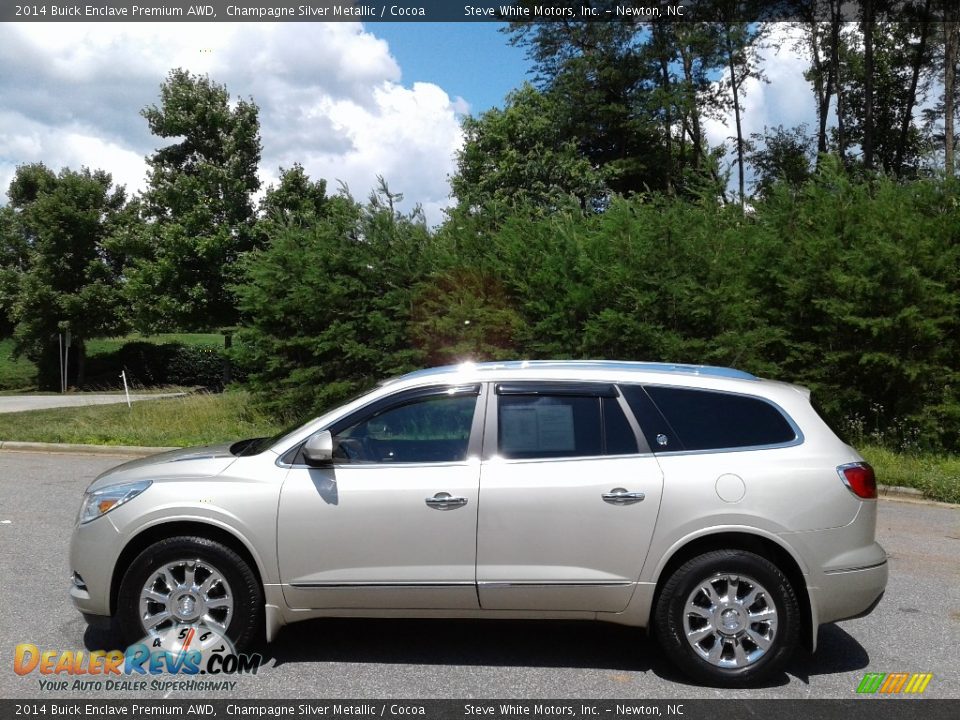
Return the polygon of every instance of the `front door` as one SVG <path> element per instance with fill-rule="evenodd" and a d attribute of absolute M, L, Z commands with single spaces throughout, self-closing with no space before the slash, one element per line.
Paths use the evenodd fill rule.
<path fill-rule="evenodd" d="M 464 387 L 432 387 L 403 392 L 362 409 L 332 426 L 335 460 L 332 467 L 316 468 L 296 465 L 290 469 L 281 492 L 278 521 L 278 556 L 284 595 L 291 608 L 325 608 L 470 609 L 478 607 L 475 579 L 476 541 L 483 397 L 480 384 Z"/>

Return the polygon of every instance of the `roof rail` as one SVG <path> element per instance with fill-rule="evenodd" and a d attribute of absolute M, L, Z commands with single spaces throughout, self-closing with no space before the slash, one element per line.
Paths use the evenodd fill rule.
<path fill-rule="evenodd" d="M 586 369 L 605 370 L 639 371 L 707 376 L 748 380 L 759 379 L 750 373 L 732 368 L 704 365 L 652 362 L 595 360 L 512 360 L 475 363 L 467 362 L 457 365 L 443 366 L 415 371 L 386 381 L 382 385 L 396 381 L 455 373 L 469 369 L 482 372 L 500 370 L 520 370 L 530 368 L 564 370 Z"/>

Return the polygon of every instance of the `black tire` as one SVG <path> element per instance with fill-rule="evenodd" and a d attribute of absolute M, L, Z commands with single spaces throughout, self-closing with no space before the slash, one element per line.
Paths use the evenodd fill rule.
<path fill-rule="evenodd" d="M 139 641 L 147 634 L 140 617 L 140 592 L 151 575 L 168 563 L 187 558 L 200 560 L 215 568 L 226 580 L 234 596 L 233 613 L 225 632 L 237 651 L 241 652 L 259 641 L 262 634 L 264 607 L 263 591 L 256 575 L 245 560 L 232 549 L 216 541 L 201 536 L 177 536 L 156 542 L 148 547 L 135 558 L 126 571 L 120 587 L 117 611 L 117 626 L 125 643 L 130 644 Z"/>
<path fill-rule="evenodd" d="M 783 668 L 797 646 L 800 626 L 800 612 L 795 590 L 784 574 L 769 560 L 750 552 L 738 550 L 719 550 L 706 553 L 687 561 L 670 576 L 659 592 L 654 615 L 654 630 L 659 643 L 673 663 L 685 674 L 703 684 L 722 687 L 743 687 L 757 684 Z M 777 624 L 770 645 L 760 657 L 742 667 L 719 667 L 701 656 L 687 639 L 685 625 L 685 606 L 692 593 L 709 580 L 723 573 L 753 579 L 767 591 L 775 607 Z M 724 652 L 741 642 L 725 637 Z M 709 643 L 720 635 L 714 634 L 704 643 Z M 757 649 L 748 638 L 747 647 Z M 718 586 L 723 587 L 723 580 L 717 580 Z"/>

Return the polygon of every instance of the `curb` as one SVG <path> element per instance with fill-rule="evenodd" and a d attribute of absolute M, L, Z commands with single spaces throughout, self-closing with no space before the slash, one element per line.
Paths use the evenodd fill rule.
<path fill-rule="evenodd" d="M 923 493 L 919 489 L 901 486 L 879 485 L 877 487 L 879 496 L 895 496 L 908 497 L 912 499 L 919 499 L 923 498 Z"/>
<path fill-rule="evenodd" d="M 944 502 L 931 499 L 923 495 L 922 491 L 914 488 L 899 486 L 878 485 L 878 499 L 897 502 L 905 502 L 909 503 L 930 505 L 956 509 L 960 509 L 960 504 Z"/>
<path fill-rule="evenodd" d="M 177 447 L 147 447 L 143 446 L 101 445 L 57 443 L 10 441 L 0 441 L 0 451 L 47 453 L 82 454 L 105 456 L 144 457 L 162 452 L 181 449 Z"/>

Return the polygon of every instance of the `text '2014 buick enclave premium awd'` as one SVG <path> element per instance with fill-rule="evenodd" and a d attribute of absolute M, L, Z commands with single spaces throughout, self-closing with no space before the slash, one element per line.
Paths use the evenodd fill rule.
<path fill-rule="evenodd" d="M 876 487 L 872 469 L 819 418 L 803 388 L 724 368 L 601 361 L 531 361 L 458 365 L 417 372 L 383 383 L 371 393 L 279 437 L 165 453 L 121 465 L 96 478 L 84 497 L 71 545 L 72 600 L 90 621 L 112 619 L 128 641 L 197 629 L 200 637 L 225 638 L 240 649 L 296 620 L 328 616 L 368 617 L 592 619 L 649 628 L 678 667 L 699 681 L 720 685 L 750 684 L 781 668 L 798 644 L 815 647 L 819 625 L 871 612 L 887 584 L 887 556 L 875 541 Z"/>

